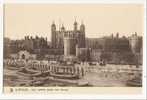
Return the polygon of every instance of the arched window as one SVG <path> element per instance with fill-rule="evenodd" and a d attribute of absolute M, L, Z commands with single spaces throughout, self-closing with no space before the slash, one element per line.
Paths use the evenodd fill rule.
<path fill-rule="evenodd" d="M 25 59 L 25 55 L 23 53 L 22 55 L 22 59 Z"/>

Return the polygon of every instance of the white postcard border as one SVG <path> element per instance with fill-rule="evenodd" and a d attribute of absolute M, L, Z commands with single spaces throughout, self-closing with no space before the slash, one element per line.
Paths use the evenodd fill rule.
<path fill-rule="evenodd" d="M 0 33 L 0 60 L 1 58 L 0 67 L 1 72 L 0 77 L 0 89 L 1 93 L 0 98 L 3 99 L 21 99 L 19 98 L 23 99 L 27 98 L 32 99 L 65 99 L 80 99 L 84 98 L 89 99 L 119 99 L 117 98 L 124 99 L 133 99 L 131 98 L 138 99 L 142 99 L 146 97 L 146 0 L 4 0 L 6 1 L 2 1 L 0 5 L 0 17 L 1 15 L 0 21 L 1 25 L 0 30 L 1 35 Z M 111 4 L 114 3 L 131 3 L 136 4 L 134 3 L 144 4 L 145 9 L 144 22 L 144 30 L 143 45 L 144 49 L 143 50 L 143 94 L 141 95 L 82 95 L 78 95 L 72 94 L 74 95 L 62 94 L 53 94 L 49 95 L 37 94 L 38 95 L 32 94 L 27 95 L 21 94 L 22 95 L 14 94 L 16 95 L 12 94 L 13 95 L 9 94 L 10 95 L 3 94 L 3 61 L 3 16 L 3 4 L 6 3 L 107 3 Z"/>

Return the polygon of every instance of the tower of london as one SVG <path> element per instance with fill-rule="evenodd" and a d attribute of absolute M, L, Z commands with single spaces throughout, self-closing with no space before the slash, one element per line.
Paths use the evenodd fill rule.
<path fill-rule="evenodd" d="M 78 47 L 83 48 L 85 47 L 85 26 L 82 22 L 79 29 L 78 28 L 78 23 L 75 21 L 73 25 L 73 29 L 71 30 L 66 30 L 66 29 L 63 24 L 62 24 L 61 28 L 60 26 L 58 31 L 54 21 L 51 26 L 51 34 L 52 48 L 56 48 L 56 49 L 60 48 L 64 48 L 64 38 L 67 37 L 75 38 L 76 40 L 76 45 L 77 43 Z"/>
<path fill-rule="evenodd" d="M 79 28 L 78 29 L 78 24 L 76 20 L 73 25 L 73 29 L 71 30 L 66 30 L 66 29 L 63 24 L 62 24 L 61 28 L 60 26 L 58 31 L 54 21 L 51 26 L 51 36 L 52 48 L 55 49 L 64 49 L 64 55 L 75 55 L 76 53 L 76 47 L 81 48 L 85 48 L 85 26 L 82 22 L 81 24 Z"/>

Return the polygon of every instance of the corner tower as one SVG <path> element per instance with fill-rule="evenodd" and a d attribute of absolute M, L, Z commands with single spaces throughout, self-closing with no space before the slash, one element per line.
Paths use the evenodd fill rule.
<path fill-rule="evenodd" d="M 85 34 L 85 24 L 84 26 L 83 22 L 82 20 L 80 27 L 80 31 Z"/>
<path fill-rule="evenodd" d="M 77 31 L 78 29 L 78 24 L 76 20 L 75 19 L 74 26 L 74 31 Z"/>
<path fill-rule="evenodd" d="M 51 38 L 52 48 L 56 48 L 56 26 L 54 20 L 51 26 Z"/>
<path fill-rule="evenodd" d="M 83 24 L 83 20 L 80 26 L 80 36 L 79 34 L 80 42 L 80 46 L 81 48 L 85 48 L 85 25 Z"/>

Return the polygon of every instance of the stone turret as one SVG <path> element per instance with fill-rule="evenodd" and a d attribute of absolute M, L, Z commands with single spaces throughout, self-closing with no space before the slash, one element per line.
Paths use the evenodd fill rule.
<path fill-rule="evenodd" d="M 74 33 L 69 31 L 65 33 L 64 38 L 64 55 L 67 56 L 75 56 L 76 54 L 76 39 L 73 34 Z"/>
<path fill-rule="evenodd" d="M 85 25 L 83 24 L 83 20 L 80 26 L 80 31 L 83 33 L 85 33 Z"/>
<path fill-rule="evenodd" d="M 74 31 L 77 31 L 78 29 L 78 24 L 75 19 L 74 26 Z"/>
<path fill-rule="evenodd" d="M 54 20 L 51 26 L 51 38 L 52 44 L 52 48 L 56 48 L 56 26 L 54 22 Z"/>

